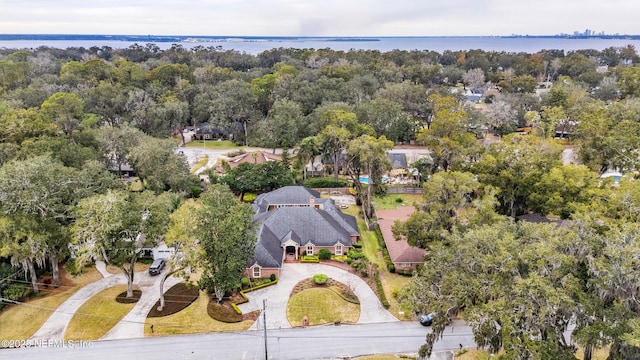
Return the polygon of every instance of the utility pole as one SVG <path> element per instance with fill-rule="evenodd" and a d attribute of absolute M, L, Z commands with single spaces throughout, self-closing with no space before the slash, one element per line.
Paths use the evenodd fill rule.
<path fill-rule="evenodd" d="M 264 337 L 265 356 L 265 360 L 268 360 L 268 356 L 267 339 L 267 332 L 266 313 L 266 299 L 263 299 L 263 317 Z"/>

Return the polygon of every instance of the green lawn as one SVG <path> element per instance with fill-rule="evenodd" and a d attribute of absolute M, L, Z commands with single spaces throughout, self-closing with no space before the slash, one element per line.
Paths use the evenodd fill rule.
<path fill-rule="evenodd" d="M 313 288 L 302 291 L 290 298 L 287 307 L 287 319 L 292 326 L 302 326 L 302 320 L 304 316 L 308 316 L 309 325 L 317 325 L 331 323 L 338 321 L 346 323 L 353 323 L 357 322 L 360 315 L 360 305 L 351 303 L 344 300 L 334 292 L 326 288 Z"/>
<path fill-rule="evenodd" d="M 96 340 L 102 337 L 114 326 L 134 307 L 136 303 L 124 304 L 116 301 L 116 297 L 121 293 L 127 290 L 127 285 L 118 285 L 113 287 L 106 289 L 95 295 L 81 306 L 74 315 L 67 328 L 64 338 L 67 340 Z"/>
<path fill-rule="evenodd" d="M 422 194 L 388 194 L 384 196 L 375 196 L 373 199 L 374 206 L 376 209 L 387 210 L 394 209 L 398 206 L 412 206 L 422 201 Z M 401 199 L 402 201 L 398 203 L 397 199 Z"/>
<path fill-rule="evenodd" d="M 195 174 L 199 169 L 203 167 L 207 164 L 209 160 L 209 156 L 205 154 L 193 167 L 190 171 L 193 174 Z"/>
<path fill-rule="evenodd" d="M 209 297 L 206 292 L 201 291 L 200 295 L 197 300 L 184 309 L 172 315 L 161 317 L 147 318 L 145 324 L 145 336 L 154 336 L 178 334 L 185 334 L 211 332 L 226 331 L 240 331 L 247 330 L 253 323 L 253 321 L 248 320 L 237 323 L 226 323 L 215 320 L 210 317 L 207 312 L 207 306 L 209 301 Z M 152 323 L 154 326 L 154 330 L 152 334 L 150 327 Z"/>
<path fill-rule="evenodd" d="M 0 339 L 6 339 L 25 340 L 32 336 L 46 321 L 54 311 L 80 288 L 94 281 L 102 279 L 102 275 L 93 267 L 84 269 L 82 274 L 75 277 L 66 274 L 66 272 L 61 266 L 61 276 L 62 286 L 57 289 L 42 289 L 40 294 L 45 296 L 27 300 L 24 305 L 9 306 L 0 313 Z"/>
<path fill-rule="evenodd" d="M 212 149 L 236 149 L 240 147 L 231 141 L 227 140 L 220 141 L 214 140 L 208 140 L 204 141 L 204 147 L 202 140 L 197 140 L 186 143 L 185 147 L 203 148 Z"/>

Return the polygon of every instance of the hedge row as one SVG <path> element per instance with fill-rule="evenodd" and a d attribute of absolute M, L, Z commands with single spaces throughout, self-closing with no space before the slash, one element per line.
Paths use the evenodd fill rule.
<path fill-rule="evenodd" d="M 269 286 L 274 285 L 278 283 L 278 279 L 273 280 L 273 281 L 255 286 L 251 288 L 244 290 L 242 290 L 239 292 L 242 298 L 242 300 L 238 302 L 234 303 L 231 304 L 232 307 L 236 312 L 237 313 L 241 315 L 242 311 L 239 309 L 237 305 L 245 303 L 249 301 L 246 295 L 244 294 L 246 293 L 263 288 Z"/>
<path fill-rule="evenodd" d="M 312 255 L 303 255 L 301 258 L 301 263 L 319 263 L 319 259 L 318 256 Z"/>
<path fill-rule="evenodd" d="M 390 307 L 390 303 L 388 301 L 384 292 L 384 288 L 383 288 L 381 280 L 380 280 L 378 271 L 374 271 L 374 276 L 376 283 L 377 290 L 379 298 L 383 306 L 387 309 Z"/>
<path fill-rule="evenodd" d="M 347 186 L 347 181 L 343 179 L 339 179 L 336 183 L 332 177 L 330 178 L 309 178 L 303 181 L 303 185 L 310 188 L 339 188 Z"/>
<path fill-rule="evenodd" d="M 395 273 L 396 271 L 395 266 L 391 260 L 390 255 L 387 248 L 383 248 L 382 251 L 383 257 L 385 261 L 387 268 L 390 271 L 388 272 Z"/>

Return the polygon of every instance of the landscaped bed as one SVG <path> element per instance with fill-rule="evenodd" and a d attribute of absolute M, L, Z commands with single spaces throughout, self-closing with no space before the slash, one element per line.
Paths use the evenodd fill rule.
<path fill-rule="evenodd" d="M 235 323 L 226 323 L 215 320 L 210 317 L 207 312 L 207 308 L 209 303 L 209 297 L 206 292 L 200 292 L 199 296 L 193 303 L 182 310 L 172 315 L 152 318 L 147 318 L 145 325 L 145 336 L 153 336 L 177 334 L 185 334 L 209 332 L 232 331 L 241 331 L 246 330 L 253 324 L 254 320 L 246 320 Z M 151 331 L 151 324 L 154 324 L 153 333 Z"/>
<path fill-rule="evenodd" d="M 158 311 L 158 307 L 160 306 L 160 300 L 157 301 L 148 313 L 147 317 L 150 318 L 168 316 L 177 313 L 192 304 L 199 297 L 199 291 L 197 286 L 188 286 L 186 283 L 182 282 L 173 286 L 165 292 L 165 303 L 162 312 Z"/>

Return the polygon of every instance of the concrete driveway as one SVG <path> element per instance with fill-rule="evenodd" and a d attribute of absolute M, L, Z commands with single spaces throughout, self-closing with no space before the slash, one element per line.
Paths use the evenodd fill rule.
<path fill-rule="evenodd" d="M 378 298 L 367 284 L 359 277 L 336 267 L 320 264 L 307 264 L 297 263 L 283 265 L 277 285 L 264 288 L 246 294 L 250 301 L 239 306 L 243 312 L 247 312 L 262 309 L 263 305 L 263 299 L 267 299 L 266 308 L 267 328 L 274 329 L 291 328 L 286 316 L 286 309 L 290 293 L 298 282 L 319 273 L 324 274 L 351 287 L 360 300 L 360 316 L 357 323 L 374 323 L 400 321 L 383 307 Z M 260 326 L 257 320 L 250 329 L 255 331 Z"/>

